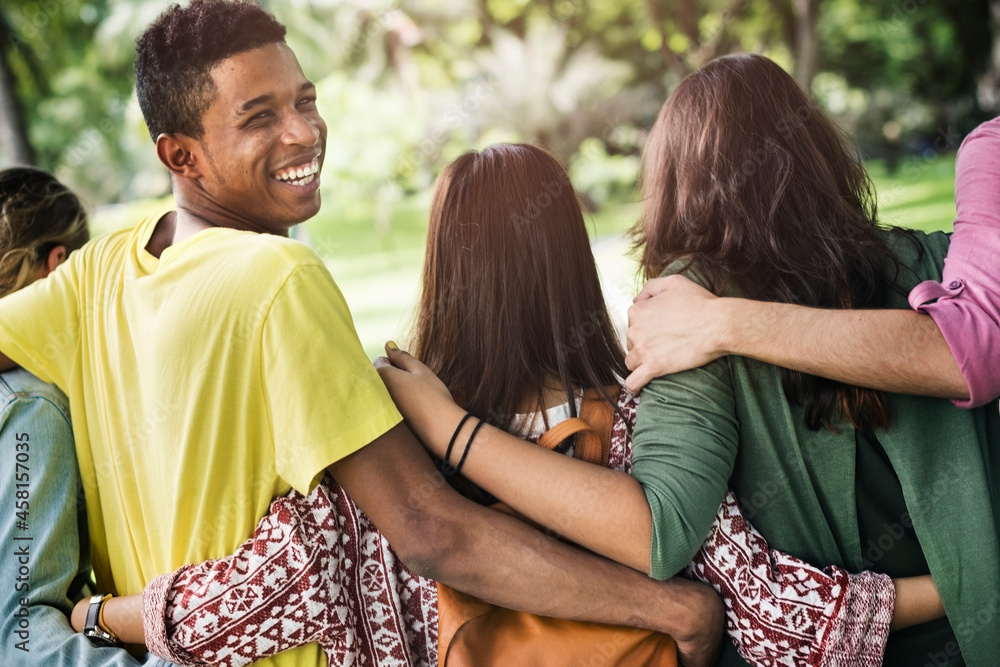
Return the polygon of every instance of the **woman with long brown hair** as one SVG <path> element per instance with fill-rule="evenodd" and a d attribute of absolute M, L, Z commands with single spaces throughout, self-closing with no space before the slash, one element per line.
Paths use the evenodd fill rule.
<path fill-rule="evenodd" d="M 643 478 L 663 469 L 664 452 L 695 448 L 720 461 L 700 479 L 688 475 L 669 478 L 693 491 L 687 506 L 662 510 L 662 539 L 669 535 L 669 520 L 703 522 L 705 509 L 729 482 L 754 522 L 775 546 L 813 563 L 836 563 L 852 569 L 870 568 L 896 577 L 932 574 L 948 616 L 889 635 L 884 665 L 922 664 L 931 656 L 940 664 L 988 664 L 994 654 L 998 619 L 980 624 L 991 632 L 967 632 L 982 608 L 991 608 L 1000 579 L 995 479 L 1000 471 L 994 449 L 1000 442 L 997 410 L 958 411 L 949 401 L 902 396 L 854 386 L 733 356 L 696 369 L 656 379 L 644 390 L 636 434 L 636 475 Z M 716 294 L 824 308 L 907 308 L 906 294 L 922 280 L 939 279 L 948 237 L 879 227 L 872 186 L 851 144 L 780 67 L 763 57 L 744 55 L 718 59 L 684 81 L 663 107 L 645 150 L 643 179 L 644 217 L 635 231 L 646 277 L 683 273 Z M 668 570 L 678 562 L 664 557 L 658 567 Z"/>
<path fill-rule="evenodd" d="M 576 416 L 575 397 L 582 388 L 595 388 L 611 403 L 616 399 L 604 388 L 617 385 L 626 371 L 623 352 L 606 307 L 579 204 L 563 168 L 548 153 L 530 145 L 500 145 L 461 156 L 440 172 L 432 205 L 421 293 L 412 339 L 413 353 L 435 371 L 470 413 L 487 417 L 500 428 L 515 429 L 517 415 L 540 413 L 553 404 L 567 404 L 571 415 Z"/>

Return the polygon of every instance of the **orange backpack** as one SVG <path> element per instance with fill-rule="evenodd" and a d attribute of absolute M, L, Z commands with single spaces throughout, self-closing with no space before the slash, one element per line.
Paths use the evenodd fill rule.
<path fill-rule="evenodd" d="M 551 618 L 512 610 L 497 606 L 438 583 L 438 633 L 439 667 L 573 667 L 591 665 L 630 667 L 649 666 L 676 667 L 676 644 L 669 636 L 648 630 Z M 607 467 L 615 408 L 594 389 L 584 394 L 579 417 L 564 420 L 544 433 L 537 444 L 553 450 L 569 438 L 575 436 L 573 457 Z M 520 515 L 501 503 L 496 503 L 491 507 L 523 519 Z M 610 396 L 617 396 L 618 387 L 608 387 Z"/>

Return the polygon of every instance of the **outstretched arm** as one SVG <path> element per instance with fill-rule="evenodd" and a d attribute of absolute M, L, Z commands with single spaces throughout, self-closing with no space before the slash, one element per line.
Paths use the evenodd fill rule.
<path fill-rule="evenodd" d="M 941 618 L 945 615 L 938 591 L 930 575 L 896 579 L 869 571 L 853 574 L 833 565 L 822 570 L 788 554 L 770 548 L 765 539 L 745 519 L 731 490 L 725 497 L 706 540 L 685 571 L 686 576 L 710 584 L 720 593 L 726 606 L 727 630 L 740 656 L 757 667 L 785 664 L 790 657 L 798 664 L 824 667 L 881 664 L 889 632 Z M 775 642 L 783 647 L 781 655 L 774 655 Z"/>
<path fill-rule="evenodd" d="M 931 317 L 907 310 L 847 310 L 823 309 L 734 298 L 719 298 L 680 275 L 649 280 L 629 311 L 627 364 L 632 373 L 625 382 L 630 391 L 637 392 L 653 378 L 703 365 L 727 354 L 746 356 L 768 363 L 856 385 L 900 393 L 958 399 L 968 399 L 968 387 L 937 325 Z"/>
<path fill-rule="evenodd" d="M 597 466 L 549 451 L 492 426 L 483 425 L 468 446 L 462 473 L 526 517 L 557 532 L 569 540 L 643 573 L 650 572 L 651 514 L 645 494 L 635 478 L 622 472 Z M 378 360 L 376 365 L 397 406 L 426 447 L 443 460 L 451 437 L 465 413 L 453 400 L 445 385 L 423 364 L 404 351 L 387 348 L 388 361 Z M 457 446 L 448 463 L 455 465 L 463 454 L 477 421 L 468 420 L 455 438 Z"/>

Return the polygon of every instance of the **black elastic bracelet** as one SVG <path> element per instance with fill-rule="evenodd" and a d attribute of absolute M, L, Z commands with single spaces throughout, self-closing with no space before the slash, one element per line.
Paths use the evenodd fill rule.
<path fill-rule="evenodd" d="M 446 471 L 452 469 L 449 461 L 453 447 L 461 430 L 466 422 L 472 417 L 472 414 L 467 412 L 459 423 L 452 436 L 447 447 L 443 460 L 443 462 Z"/>
<path fill-rule="evenodd" d="M 458 474 L 463 466 L 470 449 L 471 449 L 471 445 L 480 428 L 484 425 L 485 421 L 479 418 L 479 421 L 473 430 L 467 442 L 462 455 L 457 465 L 454 470 L 454 474 Z"/>

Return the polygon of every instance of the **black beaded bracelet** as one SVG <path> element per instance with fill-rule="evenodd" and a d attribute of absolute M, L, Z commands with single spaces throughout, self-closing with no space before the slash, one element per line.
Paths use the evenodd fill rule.
<path fill-rule="evenodd" d="M 457 473 L 457 468 L 453 468 L 449 462 L 449 461 L 453 447 L 461 430 L 467 421 L 472 418 L 472 414 L 467 412 L 461 420 L 455 430 L 448 444 L 443 460 L 445 474 L 449 475 Z"/>
<path fill-rule="evenodd" d="M 458 474 L 463 466 L 470 449 L 471 449 L 471 445 L 480 428 L 484 425 L 485 421 L 480 419 L 474 428 L 467 442 L 462 455 L 457 465 L 454 470 L 454 474 Z"/>

